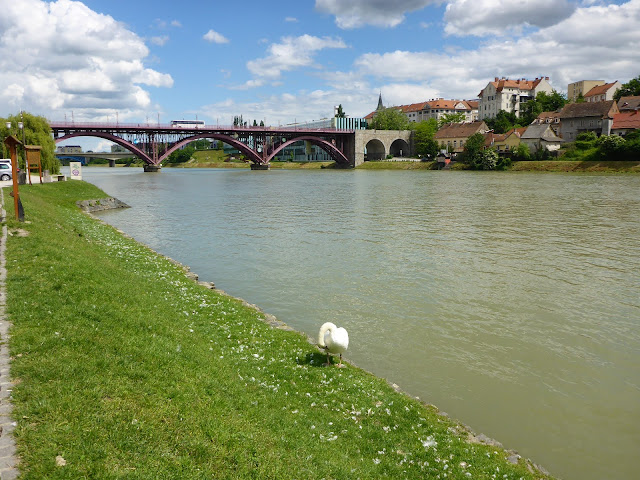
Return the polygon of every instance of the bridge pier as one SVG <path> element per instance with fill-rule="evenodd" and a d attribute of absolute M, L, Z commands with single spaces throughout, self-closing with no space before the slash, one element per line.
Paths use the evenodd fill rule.
<path fill-rule="evenodd" d="M 143 166 L 144 172 L 152 172 L 150 173 L 160 172 L 161 168 L 161 166 L 159 165 L 154 165 L 146 164 Z"/>
<path fill-rule="evenodd" d="M 270 170 L 270 164 L 258 164 L 252 163 L 250 166 L 251 170 Z"/>

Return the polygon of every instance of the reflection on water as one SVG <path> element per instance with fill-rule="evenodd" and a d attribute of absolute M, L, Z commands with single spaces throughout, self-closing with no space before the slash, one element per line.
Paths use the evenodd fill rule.
<path fill-rule="evenodd" d="M 314 338 L 320 324 L 329 319 L 347 328 L 352 342 L 347 357 L 359 365 L 399 384 L 403 389 L 447 411 L 453 417 L 521 452 L 564 479 L 633 478 L 640 435 L 640 176 L 612 176 L 439 172 L 169 170 L 153 175 L 127 169 L 84 169 L 85 178 L 135 208 L 102 214 L 104 219 L 160 252 L 191 266 L 202 278 L 261 307 Z"/>

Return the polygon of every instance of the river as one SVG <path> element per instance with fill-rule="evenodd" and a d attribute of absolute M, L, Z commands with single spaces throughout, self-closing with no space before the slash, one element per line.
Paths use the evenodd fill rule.
<path fill-rule="evenodd" d="M 158 251 L 188 265 L 204 280 L 259 307 L 314 338 L 321 323 L 329 320 L 348 329 L 351 342 L 346 358 L 446 411 L 451 416 L 538 463 L 560 478 L 585 480 L 636 478 L 640 427 L 640 176 L 478 172 L 286 170 L 165 169 L 159 174 L 146 174 L 138 169 L 83 168 L 83 177 L 134 208 L 103 213 L 100 217 Z"/>

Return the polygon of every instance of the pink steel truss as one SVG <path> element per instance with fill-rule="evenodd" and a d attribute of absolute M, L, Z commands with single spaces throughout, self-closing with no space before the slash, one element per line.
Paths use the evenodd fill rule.
<path fill-rule="evenodd" d="M 74 122 L 51 122 L 50 126 L 56 143 L 73 137 L 86 136 L 102 138 L 112 141 L 126 149 L 149 165 L 158 166 L 173 152 L 194 141 L 201 139 L 212 139 L 219 140 L 239 150 L 254 164 L 266 165 L 284 148 L 296 142 L 303 141 L 316 145 L 324 150 L 339 164 L 345 166 L 353 165 L 353 159 L 347 148 L 354 145 L 354 130 L 316 129 L 301 127 L 268 127 L 216 126 L 180 127 L 168 125 Z"/>

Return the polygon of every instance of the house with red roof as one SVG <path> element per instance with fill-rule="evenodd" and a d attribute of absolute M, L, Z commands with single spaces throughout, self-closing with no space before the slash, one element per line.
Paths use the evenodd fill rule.
<path fill-rule="evenodd" d="M 450 152 L 462 152 L 464 148 L 464 145 L 469 137 L 475 133 L 479 133 L 483 134 L 488 133 L 489 129 L 484 121 L 475 121 L 477 122 L 461 123 L 449 123 L 444 125 L 435 133 L 434 138 L 438 143 L 442 149 L 446 149 Z"/>
<path fill-rule="evenodd" d="M 615 94 L 623 85 L 618 81 L 610 83 L 606 83 L 602 85 L 595 86 L 588 91 L 584 96 L 585 102 L 597 102 L 613 100 Z"/>
<path fill-rule="evenodd" d="M 503 134 L 495 134 L 492 132 L 485 133 L 485 146 L 494 148 L 497 153 L 507 153 L 516 149 L 520 143 L 522 136 L 528 127 L 521 127 L 517 128 L 514 128 Z"/>
<path fill-rule="evenodd" d="M 636 109 L 637 110 L 629 110 L 618 113 L 613 116 L 613 123 L 611 133 L 620 136 L 625 136 L 629 132 L 640 128 L 640 110 Z"/>
<path fill-rule="evenodd" d="M 549 77 L 541 77 L 534 80 L 520 79 L 515 80 L 495 77 L 494 81 L 489 83 L 479 94 L 479 102 L 478 111 L 479 119 L 490 118 L 495 118 L 497 114 L 500 110 L 516 114 L 520 118 L 521 106 L 528 101 L 535 98 L 538 93 L 543 91 L 551 95 L 553 90 L 549 82 Z"/>

